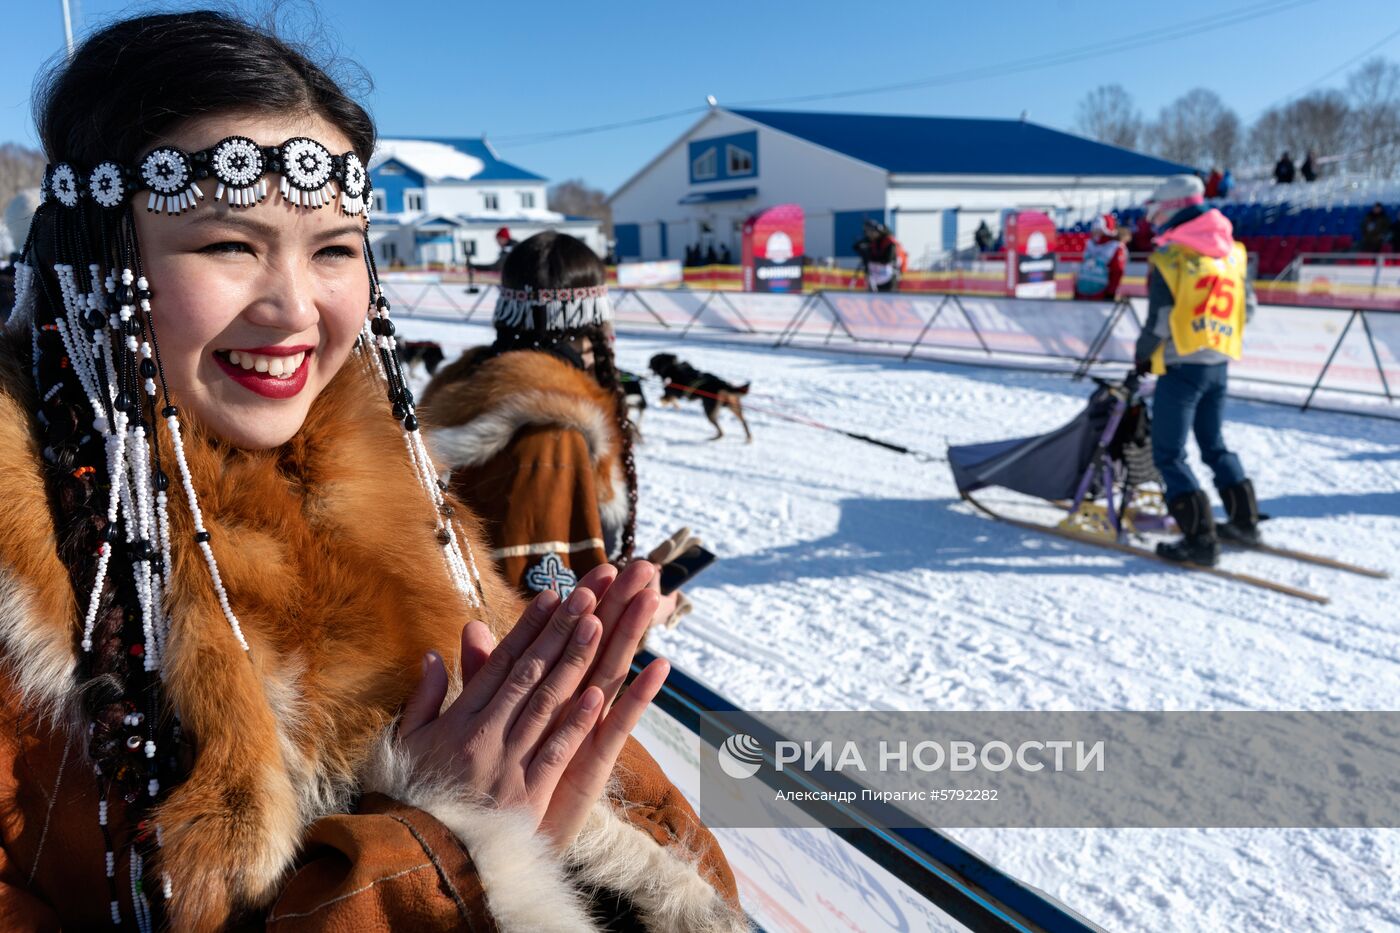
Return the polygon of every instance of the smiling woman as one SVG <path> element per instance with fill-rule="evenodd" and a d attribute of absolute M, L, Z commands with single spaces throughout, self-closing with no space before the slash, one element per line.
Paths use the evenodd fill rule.
<path fill-rule="evenodd" d="M 375 139 L 369 116 L 311 61 L 278 38 L 220 13 L 195 12 L 127 19 L 94 34 L 47 83 L 36 108 L 50 166 L 17 279 L 17 306 L 0 339 L 0 671 L 0 865 L 0 926 L 17 929 L 166 928 L 576 930 L 619 921 L 653 929 L 741 929 L 732 875 L 714 839 L 630 734 L 667 673 L 658 661 L 619 695 L 634 651 L 656 607 L 649 563 L 590 571 L 567 601 L 546 593 L 525 607 L 490 567 L 477 567 L 481 525 L 440 483 L 395 356 L 395 330 L 366 245 L 367 161 Z"/>

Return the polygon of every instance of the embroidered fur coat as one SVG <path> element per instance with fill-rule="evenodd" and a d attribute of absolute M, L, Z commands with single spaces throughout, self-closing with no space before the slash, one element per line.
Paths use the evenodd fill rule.
<path fill-rule="evenodd" d="M 426 390 L 419 410 L 435 457 L 452 468 L 451 489 L 482 519 L 493 558 L 508 582 L 524 593 L 569 587 L 589 570 L 607 560 L 620 539 L 629 506 L 621 459 L 622 435 L 616 420 L 614 396 L 585 372 L 549 353 L 517 350 L 487 360 L 462 378 L 462 364 L 443 369 Z"/>
<path fill-rule="evenodd" d="M 475 613 L 499 635 L 515 622 L 521 601 L 484 559 L 485 610 L 469 610 L 451 584 L 432 530 L 433 513 L 406 461 L 401 430 L 385 411 L 381 392 L 353 359 L 314 404 L 303 430 L 283 448 L 264 452 L 232 451 L 187 425 L 187 457 L 226 588 L 252 650 L 246 656 L 234 640 L 197 552 L 179 548 L 173 573 L 165 690 L 196 750 L 192 772 L 158 807 L 164 846 L 148 877 L 167 871 L 174 885 L 169 919 L 176 930 L 594 929 L 601 903 L 618 906 L 648 929 L 742 930 L 732 875 L 713 837 L 641 747 L 629 741 L 608 798 L 599 801 L 575 847 L 559 858 L 515 814 L 474 806 L 452 788 L 423 783 L 388 739 L 398 708 L 417 683 L 423 652 L 433 647 L 455 666 L 461 625 Z M 111 924 L 96 780 L 86 754 L 78 703 L 80 604 L 58 559 L 32 415 L 36 405 L 21 356 L 8 336 L 0 340 L 0 799 L 0 929 L 88 929 Z M 122 914 L 134 919 L 125 851 L 114 867 Z M 486 549 L 476 518 L 459 506 L 457 515 L 479 558 Z M 191 516 L 171 497 L 173 539 L 190 540 Z M 119 843 L 133 832 L 114 799 L 109 822 Z"/>

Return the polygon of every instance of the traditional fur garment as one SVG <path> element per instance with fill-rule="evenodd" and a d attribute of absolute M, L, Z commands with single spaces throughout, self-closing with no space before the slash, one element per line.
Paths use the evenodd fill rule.
<path fill-rule="evenodd" d="M 495 560 L 509 582 L 526 592 L 544 590 L 551 580 L 567 586 L 609 557 L 628 514 L 627 489 L 621 466 L 622 441 L 613 394 L 587 374 L 555 356 L 539 351 L 512 351 L 487 360 L 464 377 L 459 366 L 448 367 L 429 385 L 418 410 L 436 458 L 452 468 L 452 490 L 482 517 Z"/>
<path fill-rule="evenodd" d="M 675 916 L 702 918 L 697 929 L 731 929 L 742 925 L 724 855 L 690 809 L 671 810 L 663 838 L 685 837 L 691 848 L 657 845 L 659 819 L 638 821 L 633 804 L 658 814 L 656 798 L 628 796 L 623 807 L 607 802 L 589 832 L 630 833 L 631 844 L 567 861 L 555 857 L 520 817 L 466 800 L 456 789 L 423 783 L 387 740 L 398 708 L 417 683 L 424 651 L 433 647 L 455 668 L 461 628 L 470 617 L 482 618 L 499 637 L 517 619 L 521 601 L 491 568 L 477 519 L 460 505 L 456 512 L 482 572 L 486 609 L 470 610 L 450 581 L 433 529 L 432 509 L 408 465 L 402 433 L 372 382 L 353 359 L 316 401 L 296 438 L 274 451 L 237 451 L 187 425 L 185 451 L 226 588 L 252 650 L 245 655 L 224 619 L 197 549 L 178 546 L 193 535 L 191 516 L 177 496 L 169 508 L 176 551 L 168 607 L 173 619 L 163 683 L 194 754 L 192 772 L 150 816 L 164 832 L 159 864 L 146 868 L 149 880 L 168 872 L 173 885 L 170 918 L 176 930 L 218 929 L 237 919 L 268 928 L 429 929 L 496 924 L 506 930 L 589 929 L 585 883 L 616 884 L 650 927 Z M 26 374 L 8 338 L 0 341 L 0 705 L 9 722 L 0 738 L 0 928 L 90 928 L 110 923 L 94 777 L 77 708 L 79 605 L 60 561 L 31 413 L 36 408 Z M 620 784 L 630 794 L 675 794 L 657 768 L 633 743 L 627 766 L 643 775 Z M 658 864 L 643 886 L 626 886 L 627 873 L 605 868 L 620 856 L 627 865 Z M 109 821 L 122 852 L 133 831 L 114 800 Z M 125 853 L 115 868 L 124 914 L 133 917 Z M 655 900 L 658 876 L 680 900 Z"/>

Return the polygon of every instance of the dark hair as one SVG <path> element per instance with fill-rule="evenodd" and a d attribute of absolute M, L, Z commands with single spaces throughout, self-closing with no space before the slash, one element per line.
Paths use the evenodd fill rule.
<path fill-rule="evenodd" d="M 304 53 L 271 32 L 221 12 L 195 11 L 128 18 L 88 36 L 70 59 L 37 83 L 34 104 L 39 134 L 51 163 L 68 162 L 83 172 L 108 159 L 133 164 L 165 133 L 191 118 L 227 112 L 297 115 L 315 113 L 344 132 L 363 161 L 369 161 L 376 133 L 368 113 Z M 63 370 L 68 361 L 52 323 L 64 315 L 52 268 L 60 256 L 86 255 L 109 268 L 121 268 L 114 260 L 118 242 L 141 271 L 129 212 L 101 214 L 85 201 L 71 220 L 62 220 L 52 198 L 36 212 L 26 250 L 37 275 L 34 377 L 41 402 L 38 414 L 59 553 L 84 612 L 96 575 L 98 545 L 106 538 L 114 549 L 132 549 L 108 528 L 105 452 L 88 403 Z M 145 799 L 146 773 L 127 764 L 132 756 L 125 717 L 139 712 L 160 735 L 162 788 L 184 775 L 178 760 L 164 755 L 178 746 L 178 724 L 165 708 L 157 675 L 145 671 L 134 646 L 141 644 L 140 615 L 129 562 L 112 559 L 100 594 L 91 651 L 83 654 L 81 703 L 93 730 L 86 736 L 91 757 L 115 791 L 131 802 Z"/>
<path fill-rule="evenodd" d="M 375 143 L 375 127 L 368 113 L 300 49 L 267 30 L 222 12 L 204 10 L 137 17 L 119 21 L 89 36 L 65 65 L 44 77 L 36 86 L 34 106 L 40 138 L 50 162 L 68 161 L 86 172 L 104 159 L 133 164 L 150 145 L 181 122 L 204 115 L 237 110 L 280 115 L 318 114 L 345 132 L 362 162 L 368 163 Z"/>
<path fill-rule="evenodd" d="M 544 306 L 537 306 L 530 326 L 519 328 L 497 325 L 497 338 L 491 349 L 475 359 L 472 368 L 497 355 L 518 350 L 535 350 L 551 353 L 580 368 L 583 363 L 573 348 L 576 341 L 585 337 L 591 340 L 594 358 L 592 375 L 599 385 L 612 392 L 614 399 L 614 416 L 621 435 L 621 456 L 627 488 L 628 516 L 620 537 L 619 560 L 631 560 L 635 546 L 637 483 L 633 444 L 634 432 L 608 334 L 599 326 L 588 326 L 565 331 L 547 329 Z M 527 285 L 535 289 L 586 288 L 606 285 L 606 267 L 594 252 L 577 238 L 554 231 L 544 231 L 528 238 L 512 249 L 502 265 L 501 284 L 503 288 L 522 289 Z"/>

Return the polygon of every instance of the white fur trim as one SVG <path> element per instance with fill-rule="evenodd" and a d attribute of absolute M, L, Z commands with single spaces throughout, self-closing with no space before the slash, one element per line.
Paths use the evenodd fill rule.
<path fill-rule="evenodd" d="M 646 930 L 672 933 L 745 933 L 753 928 L 743 913 L 733 908 L 699 872 L 696 857 L 682 857 L 689 852 L 682 839 L 669 846 L 659 845 L 656 840 L 626 820 L 606 799 L 595 804 L 583 829 L 565 856 L 575 877 L 584 884 L 625 894 L 639 911 Z"/>
<path fill-rule="evenodd" d="M 620 462 L 614 462 L 612 473 L 612 496 L 604 500 L 602 488 L 598 490 L 598 502 L 601 524 L 608 537 L 618 542 L 619 546 L 621 533 L 625 526 L 629 513 L 629 507 L 625 477 Z"/>
<path fill-rule="evenodd" d="M 79 720 L 76 684 L 77 661 L 72 630 L 42 624 L 33 618 L 32 602 L 21 583 L 6 568 L 0 567 L 0 646 L 3 650 L 3 668 L 17 688 L 22 708 L 36 712 L 50 724 L 75 730 Z"/>
<path fill-rule="evenodd" d="M 556 931 L 594 931 L 583 897 L 566 878 L 563 864 L 527 817 L 470 799 L 445 781 L 416 773 L 411 760 L 392 739 L 392 726 L 377 745 L 364 786 L 428 813 L 448 827 L 467 850 L 478 873 L 495 923 L 505 933 L 552 933 Z"/>
<path fill-rule="evenodd" d="M 485 463 L 506 447 L 520 428 L 537 425 L 556 425 L 577 430 L 583 435 L 592 461 L 613 453 L 610 417 L 596 408 L 571 396 L 545 391 L 527 391 L 513 396 L 491 410 L 462 425 L 431 429 L 428 436 L 434 457 L 451 468 L 480 466 Z"/>

